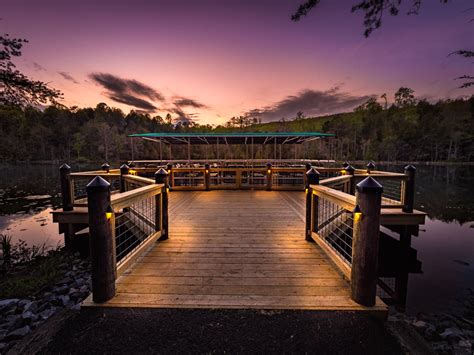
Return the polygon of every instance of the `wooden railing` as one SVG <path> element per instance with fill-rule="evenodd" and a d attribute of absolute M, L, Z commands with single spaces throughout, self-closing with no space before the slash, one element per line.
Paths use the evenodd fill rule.
<path fill-rule="evenodd" d="M 383 215 L 382 211 L 396 208 L 401 209 L 400 214 L 413 212 L 414 185 L 415 168 L 407 166 L 404 174 L 377 172 L 355 174 L 355 169 L 347 169 L 349 174 L 321 180 L 319 172 L 313 168 L 307 174 L 306 205 L 306 239 L 315 241 L 330 257 L 351 282 L 351 292 L 353 300 L 363 305 L 370 306 L 375 305 L 378 276 L 378 261 L 380 227 Z M 399 181 L 399 187 L 394 190 L 387 182 L 392 180 Z M 384 188 L 388 185 L 388 193 Z"/>
<path fill-rule="evenodd" d="M 75 206 L 87 207 L 90 233 L 92 268 L 93 298 L 94 302 L 103 302 L 115 296 L 115 279 L 146 249 L 156 240 L 168 238 L 168 203 L 169 181 L 173 190 L 250 189 L 283 190 L 306 190 L 306 239 L 318 243 L 351 281 L 352 297 L 358 303 L 369 306 L 374 304 L 377 275 L 378 240 L 383 211 L 392 211 L 409 214 L 413 212 L 415 168 L 408 166 L 403 174 L 374 171 L 357 170 L 349 166 L 343 169 L 323 167 L 311 168 L 308 172 L 306 167 L 273 167 L 270 163 L 263 167 L 211 167 L 207 164 L 202 167 L 193 167 L 160 169 L 153 179 L 137 175 L 141 172 L 124 165 L 118 170 L 71 173 L 68 166 L 61 166 L 61 186 L 64 211 L 72 211 Z M 89 182 L 86 188 L 87 198 L 80 199 L 73 187 L 80 178 Z"/>
<path fill-rule="evenodd" d="M 115 296 L 115 280 L 147 249 L 158 239 L 162 240 L 168 238 L 168 195 L 167 172 L 163 170 L 157 172 L 155 180 L 131 175 L 126 169 L 121 169 L 120 182 L 120 192 L 111 195 L 111 184 L 100 176 L 96 176 L 87 186 L 87 206 L 89 222 L 93 300 L 99 303 L 104 302 Z"/>

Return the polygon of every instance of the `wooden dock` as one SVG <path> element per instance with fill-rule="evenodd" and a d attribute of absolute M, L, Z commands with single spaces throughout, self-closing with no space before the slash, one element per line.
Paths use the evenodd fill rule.
<path fill-rule="evenodd" d="M 235 308 L 333 310 L 368 311 L 385 314 L 388 309 L 378 297 L 374 307 L 364 307 L 351 300 L 349 282 L 317 244 L 305 241 L 305 192 L 255 191 L 187 191 L 189 192 L 171 192 L 169 209 L 170 221 L 168 240 L 157 242 L 117 279 L 117 295 L 106 303 L 95 304 L 90 297 L 83 306 L 181 308 Z"/>

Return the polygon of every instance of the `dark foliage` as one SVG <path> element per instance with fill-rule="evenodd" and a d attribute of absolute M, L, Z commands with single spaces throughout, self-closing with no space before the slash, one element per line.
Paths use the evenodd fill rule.
<path fill-rule="evenodd" d="M 13 57 L 17 57 L 21 56 L 21 50 L 24 43 L 27 43 L 27 40 L 18 38 L 12 38 L 6 33 L 5 35 L 0 35 L 0 104 L 18 106 L 23 106 L 36 105 L 49 103 L 57 104 L 57 100 L 61 97 L 60 91 L 51 88 L 44 82 L 32 80 L 18 70 L 12 61 Z"/>
<path fill-rule="evenodd" d="M 126 115 L 120 110 L 100 103 L 96 108 L 69 109 L 52 106 L 43 111 L 31 108 L 16 108 L 9 106 L 0 106 L 0 160 L 6 161 L 25 160 L 78 160 L 119 162 L 130 159 L 132 150 L 129 134 L 148 132 L 176 132 L 281 131 L 320 131 L 336 133 L 337 139 L 321 140 L 298 148 L 301 156 L 312 158 L 395 160 L 452 161 L 474 161 L 474 98 L 442 101 L 432 104 L 426 101 L 416 101 L 412 89 L 400 88 L 394 96 L 394 104 L 385 108 L 372 98 L 352 112 L 321 117 L 305 117 L 302 111 L 293 120 L 265 123 L 259 123 L 258 119 L 245 116 L 232 117 L 225 125 L 215 127 L 197 124 L 189 125 L 178 120 L 173 124 L 169 113 L 165 118 L 132 111 Z M 139 140 L 135 140 L 133 148 L 135 159 L 157 159 L 159 155 L 159 144 Z M 234 158 L 245 157 L 246 148 L 238 146 L 223 146 L 220 157 Z M 197 146 L 193 148 L 193 158 L 210 158 L 214 156 L 213 147 Z M 267 145 L 256 149 L 256 158 L 273 157 L 273 145 Z M 186 158 L 186 147 L 173 146 L 173 158 Z M 294 157 L 293 146 L 283 149 L 283 158 Z M 163 145 L 163 158 L 168 158 L 168 149 Z"/>

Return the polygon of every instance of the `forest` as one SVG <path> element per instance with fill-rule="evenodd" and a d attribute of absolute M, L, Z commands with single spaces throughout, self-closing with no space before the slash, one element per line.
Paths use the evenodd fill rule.
<path fill-rule="evenodd" d="M 25 108 L 9 105 L 0 106 L 0 158 L 3 162 L 26 161 L 100 161 L 120 162 L 130 159 L 132 149 L 129 134 L 148 132 L 222 132 L 245 131 L 279 132 L 318 131 L 336 134 L 336 138 L 325 139 L 299 147 L 298 157 L 346 160 L 458 162 L 474 161 L 474 95 L 468 99 L 444 100 L 434 103 L 423 100 L 416 100 L 411 89 L 401 88 L 395 95 L 393 104 L 380 104 L 374 97 L 351 112 L 319 117 L 305 117 L 303 112 L 298 112 L 294 119 L 263 123 L 254 118 L 241 116 L 233 117 L 225 124 L 216 126 L 198 124 L 192 121 L 175 121 L 169 113 L 163 118 L 133 111 L 128 114 L 102 103 L 93 108 L 68 108 L 54 104 L 42 110 L 29 107 Z M 158 144 L 134 139 L 134 159 L 155 159 L 159 157 Z M 245 147 L 229 146 L 223 155 L 228 158 L 245 158 Z M 212 148 L 193 147 L 193 158 L 211 158 L 216 155 Z M 257 148 L 256 158 L 272 157 L 273 146 Z M 186 147 L 173 146 L 173 158 L 185 158 Z M 283 148 L 283 157 L 293 157 L 295 153 Z M 167 152 L 163 158 L 168 158 Z"/>

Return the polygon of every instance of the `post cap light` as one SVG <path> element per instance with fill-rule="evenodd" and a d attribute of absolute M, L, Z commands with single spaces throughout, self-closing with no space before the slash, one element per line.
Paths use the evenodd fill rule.
<path fill-rule="evenodd" d="M 114 211 L 112 207 L 109 205 L 106 210 L 106 213 L 105 214 L 107 219 L 111 219 L 113 215 Z"/>
<path fill-rule="evenodd" d="M 362 215 L 362 212 L 359 206 L 360 205 L 356 205 L 354 209 L 353 210 L 353 216 L 354 222 L 358 222 L 360 219 Z"/>

